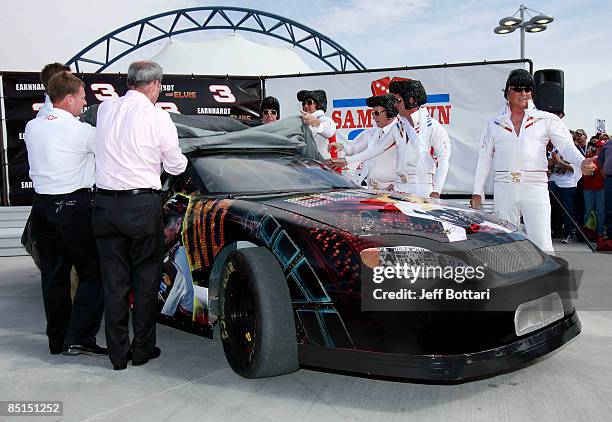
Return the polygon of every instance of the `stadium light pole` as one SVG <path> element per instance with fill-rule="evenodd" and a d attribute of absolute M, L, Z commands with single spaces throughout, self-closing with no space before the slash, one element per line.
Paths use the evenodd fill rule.
<path fill-rule="evenodd" d="M 525 32 L 536 33 L 546 30 L 548 24 L 554 21 L 554 17 L 529 8 L 521 4 L 519 8 L 512 16 L 504 17 L 499 21 L 499 25 L 494 29 L 494 33 L 502 35 L 508 34 L 513 32 L 517 29 L 520 29 L 520 45 L 521 59 L 525 59 Z M 525 14 L 529 15 L 529 20 L 525 21 Z M 530 14 L 534 11 L 535 15 Z"/>

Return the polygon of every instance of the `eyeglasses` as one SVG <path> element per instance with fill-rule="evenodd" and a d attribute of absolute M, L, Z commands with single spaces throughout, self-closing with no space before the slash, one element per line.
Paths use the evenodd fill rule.
<path fill-rule="evenodd" d="M 386 110 L 379 111 L 375 110 L 372 110 L 372 114 L 375 116 L 379 116 L 381 114 L 386 112 Z"/>
<path fill-rule="evenodd" d="M 308 100 L 302 101 L 302 106 L 306 105 L 310 105 L 308 106 L 315 104 L 314 100 L 310 99 L 306 99 Z"/>
<path fill-rule="evenodd" d="M 523 92 L 528 93 L 532 92 L 533 87 L 510 87 L 511 90 L 515 92 L 519 93 Z"/>
<path fill-rule="evenodd" d="M 266 109 L 261 113 L 264 115 L 270 115 L 275 116 L 277 115 L 277 111 L 272 109 L 273 110 Z"/>

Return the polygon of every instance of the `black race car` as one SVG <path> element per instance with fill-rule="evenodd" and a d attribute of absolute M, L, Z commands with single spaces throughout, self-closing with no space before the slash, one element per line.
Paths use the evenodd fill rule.
<path fill-rule="evenodd" d="M 505 371 L 550 352 L 580 333 L 580 322 L 572 304 L 573 278 L 564 260 L 545 254 L 512 227 L 492 215 L 438 201 L 396 193 L 366 190 L 293 148 L 233 148 L 221 142 L 211 148 L 190 148 L 190 165 L 183 175 L 166 179 L 163 193 L 166 252 L 159 294 L 160 322 L 211 337 L 217 324 L 228 363 L 239 374 L 250 379 L 289 373 L 305 366 L 412 379 L 446 382 L 461 381 Z"/>

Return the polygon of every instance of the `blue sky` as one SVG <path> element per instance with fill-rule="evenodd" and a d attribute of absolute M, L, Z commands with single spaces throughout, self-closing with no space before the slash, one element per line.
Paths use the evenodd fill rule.
<path fill-rule="evenodd" d="M 265 0 L 219 1 L 173 0 L 146 0 L 140 1 L 104 0 L 96 11 L 91 2 L 70 0 L 43 1 L 32 0 L 25 2 L 12 2 L 4 6 L 0 19 L 0 33 L 4 42 L 0 43 L 0 70 L 39 70 L 46 62 L 67 60 L 86 45 L 118 27 L 143 17 L 179 8 L 209 5 L 230 5 L 258 9 L 278 14 L 308 25 L 333 39 L 352 53 L 370 68 L 519 58 L 519 34 L 495 35 L 493 29 L 500 18 L 514 13 L 521 3 L 507 0 L 475 1 L 388 0 L 384 1 L 362 0 L 328 1 L 322 0 L 300 1 Z M 526 56 L 534 61 L 535 69 L 558 68 L 565 70 L 567 125 L 574 128 L 584 127 L 591 135 L 595 117 L 607 118 L 608 130 L 612 131 L 612 107 L 609 100 L 612 95 L 612 29 L 612 10 L 607 1 L 544 1 L 525 3 L 528 7 L 554 16 L 555 20 L 545 32 L 526 35 Z M 206 32 L 189 37 L 207 37 Z M 476 102 L 479 93 L 473 93 Z"/>

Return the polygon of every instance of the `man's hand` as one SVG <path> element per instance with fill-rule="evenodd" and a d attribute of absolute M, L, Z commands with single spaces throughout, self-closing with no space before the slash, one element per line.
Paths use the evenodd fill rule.
<path fill-rule="evenodd" d="M 586 159 L 582 161 L 581 166 L 581 170 L 583 175 L 592 176 L 597 169 L 597 165 L 593 162 L 597 159 L 597 155 Z"/>
<path fill-rule="evenodd" d="M 558 153 L 554 152 L 551 154 L 554 161 L 555 162 L 559 164 L 562 164 L 563 162 L 561 158 Z"/>
<path fill-rule="evenodd" d="M 478 210 L 481 208 L 481 204 L 482 198 L 480 195 L 472 195 L 470 202 L 470 207 L 474 209 Z"/>
<path fill-rule="evenodd" d="M 328 151 L 331 151 L 332 148 L 336 148 L 336 151 L 342 151 L 344 148 L 344 144 L 343 144 L 340 142 L 333 142 L 328 145 Z"/>
<path fill-rule="evenodd" d="M 320 123 L 319 119 L 315 117 L 311 114 L 307 113 L 302 110 L 300 110 L 301 116 L 303 120 L 303 121 L 306 125 L 314 127 L 319 127 Z"/>
<path fill-rule="evenodd" d="M 431 192 L 430 195 L 430 197 L 438 199 L 440 198 L 440 193 L 436 192 Z"/>
<path fill-rule="evenodd" d="M 340 170 L 344 168 L 347 164 L 346 160 L 343 158 L 331 158 L 325 160 L 325 164 L 335 170 Z"/>

